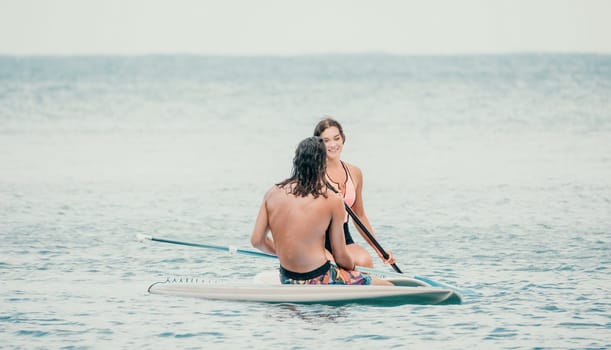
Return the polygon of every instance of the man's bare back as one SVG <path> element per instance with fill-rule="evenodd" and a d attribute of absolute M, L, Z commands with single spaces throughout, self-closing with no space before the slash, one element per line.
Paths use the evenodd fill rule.
<path fill-rule="evenodd" d="M 304 197 L 298 197 L 290 193 L 290 187 L 280 188 L 274 185 L 265 195 L 254 232 L 267 232 L 265 225 L 271 230 L 273 238 L 273 251 L 268 244 L 259 245 L 262 241 L 257 242 L 256 239 L 262 239 L 261 235 L 253 235 L 252 245 L 271 254 L 277 254 L 283 267 L 296 272 L 306 272 L 318 268 L 328 260 L 324 246 L 325 231 L 331 223 L 331 235 L 340 233 L 343 240 L 343 229 L 342 225 L 345 213 L 342 199 L 330 191 L 326 198 L 322 195 L 315 198 L 311 195 Z M 338 264 L 350 269 L 354 266 L 348 254 L 344 243 L 343 247 L 338 247 L 339 251 L 334 251 L 334 258 Z"/>

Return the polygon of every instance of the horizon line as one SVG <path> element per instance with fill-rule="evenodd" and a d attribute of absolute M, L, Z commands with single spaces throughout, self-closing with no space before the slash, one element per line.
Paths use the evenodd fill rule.
<path fill-rule="evenodd" d="M 335 56 L 339 57 L 350 56 L 385 56 L 408 57 L 458 57 L 481 56 L 535 56 L 558 55 L 597 55 L 602 56 L 611 55 L 611 51 L 547 51 L 525 50 L 523 51 L 491 52 L 460 52 L 452 53 L 448 52 L 430 53 L 402 53 L 379 51 L 328 52 L 312 53 L 289 53 L 285 54 L 273 53 L 260 53 L 256 54 L 240 53 L 207 53 L 177 52 L 122 53 L 12 53 L 0 52 L 0 57 L 73 57 L 77 58 L 96 57 L 166 57 L 174 56 L 197 57 L 258 58 L 256 57 L 280 58 L 303 57 L 326 57 Z"/>

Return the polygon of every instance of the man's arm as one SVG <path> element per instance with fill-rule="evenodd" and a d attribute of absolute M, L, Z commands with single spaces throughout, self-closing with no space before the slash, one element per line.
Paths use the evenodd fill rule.
<path fill-rule="evenodd" d="M 334 195 L 330 195 L 328 199 L 331 203 L 333 209 L 332 212 L 332 219 L 330 231 L 330 241 L 333 253 L 333 256 L 336 263 L 343 268 L 349 270 L 354 270 L 355 264 L 347 249 L 343 229 L 343 223 L 345 216 L 344 202 L 342 197 Z"/>
<path fill-rule="evenodd" d="M 251 237 L 251 242 L 252 246 L 266 253 L 276 255 L 276 252 L 274 242 L 268 235 L 269 229 L 268 217 L 266 205 L 266 198 L 264 198 L 259 211 L 253 230 Z"/>

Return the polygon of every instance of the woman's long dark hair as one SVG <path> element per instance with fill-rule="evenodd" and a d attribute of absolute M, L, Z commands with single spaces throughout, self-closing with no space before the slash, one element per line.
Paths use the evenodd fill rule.
<path fill-rule="evenodd" d="M 322 140 L 320 137 L 309 137 L 300 142 L 296 149 L 293 161 L 292 176 L 277 184 L 281 189 L 290 184 L 294 184 L 291 188 L 289 193 L 299 196 L 304 197 L 311 194 L 316 198 L 321 195 L 326 198 L 325 174 L 326 164 L 326 149 Z"/>

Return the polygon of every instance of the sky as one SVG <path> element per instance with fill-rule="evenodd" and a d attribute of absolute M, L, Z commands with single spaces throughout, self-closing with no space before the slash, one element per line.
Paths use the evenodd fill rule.
<path fill-rule="evenodd" d="M 416 54 L 480 54 L 540 52 L 573 53 L 611 53 L 611 0 L 323 0 L 89 0 L 0 0 L 0 55 L 79 55 L 202 54 L 225 55 L 279 55 L 365 53 Z"/>

